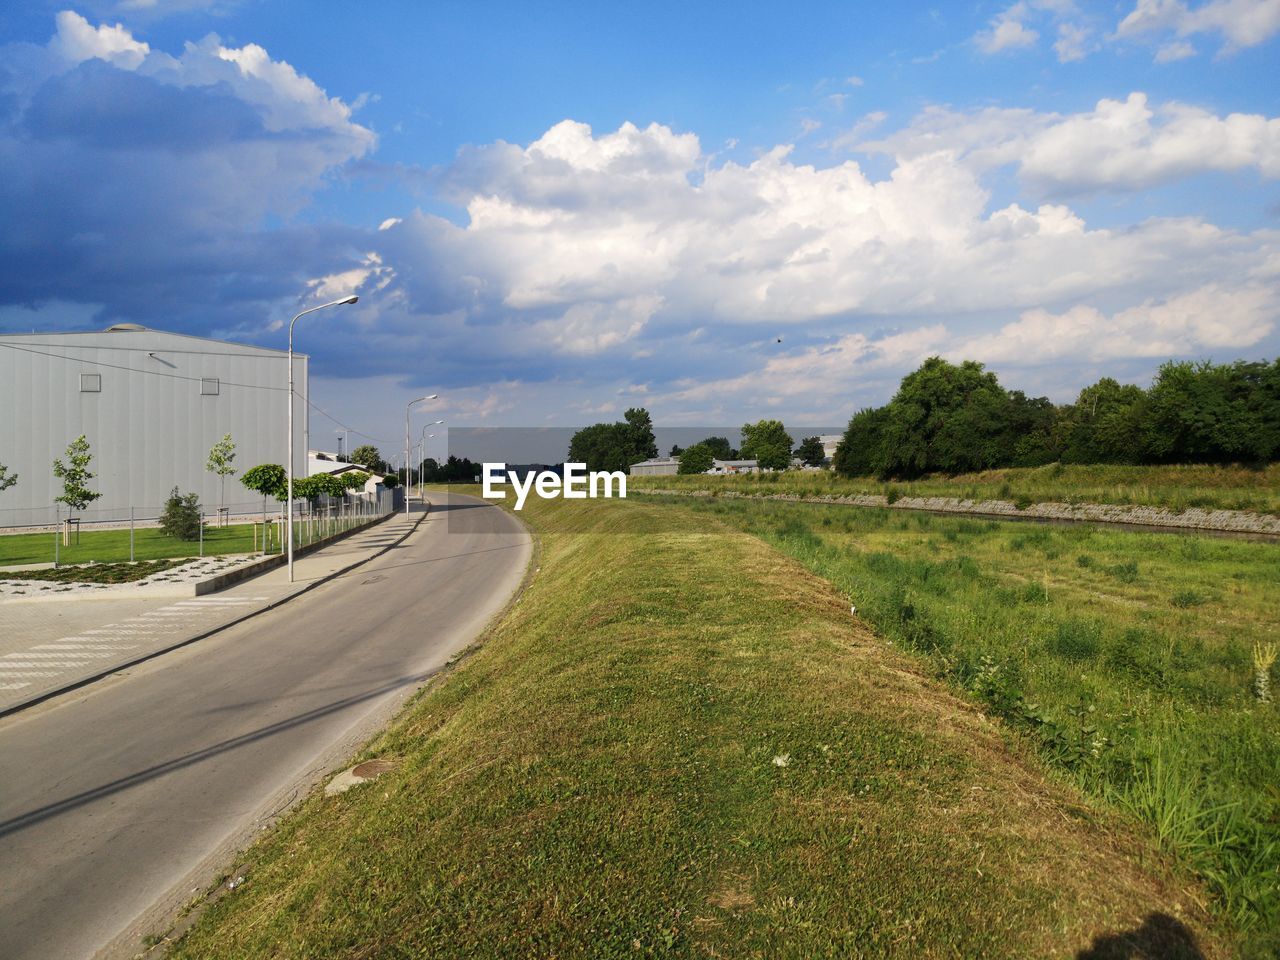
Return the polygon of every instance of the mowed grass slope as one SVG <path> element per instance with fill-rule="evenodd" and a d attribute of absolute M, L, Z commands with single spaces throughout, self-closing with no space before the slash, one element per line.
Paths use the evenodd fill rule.
<path fill-rule="evenodd" d="M 1192 507 L 1280 514 L 1280 463 L 1257 469 L 1239 466 L 1193 465 L 1145 466 L 1052 464 L 1035 468 L 1007 468 L 953 476 L 931 475 L 914 481 L 884 482 L 873 477 L 844 478 L 831 471 L 790 471 L 780 474 L 713 476 L 693 475 L 631 478 L 630 482 L 639 489 L 656 488 L 684 491 L 735 492 L 746 495 L 787 494 L 804 497 L 878 495 L 896 497 L 944 497 L 975 500 L 1003 500 L 1025 505 L 1048 502 L 1153 506 L 1179 511 Z"/>
<path fill-rule="evenodd" d="M 1254 646 L 1280 643 L 1280 546 L 1271 543 L 1142 533 L 1084 525 L 1066 526 L 988 521 L 851 507 L 734 500 L 700 502 L 692 508 L 765 538 L 838 587 L 880 635 L 916 656 L 923 669 L 959 688 L 1037 746 L 1045 759 L 1102 800 L 1147 821 L 1163 845 L 1206 877 L 1218 909 L 1244 932 L 1248 955 L 1280 956 L 1280 710 L 1255 698 Z"/>
<path fill-rule="evenodd" d="M 215 903 L 174 951 L 178 957 L 866 957 L 1223 956 L 1229 952 L 1206 924 L 1198 892 L 1143 841 L 1067 787 L 1047 782 L 1035 761 L 1010 750 L 998 728 L 873 637 L 832 587 L 757 539 L 680 508 L 630 502 L 531 502 L 523 515 L 541 535 L 540 570 L 521 599 L 474 654 L 429 689 L 367 754 L 399 759 L 395 770 L 334 799 L 315 795 L 249 852 L 245 883 Z"/>

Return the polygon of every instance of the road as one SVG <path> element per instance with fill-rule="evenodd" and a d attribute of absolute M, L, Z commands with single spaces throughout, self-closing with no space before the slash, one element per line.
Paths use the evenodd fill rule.
<path fill-rule="evenodd" d="M 276 813 L 357 750 L 423 681 L 476 636 L 517 590 L 531 554 L 530 537 L 508 513 L 474 498 L 432 493 L 432 515 L 404 544 L 310 593 L 205 640 L 0 722 L 0 953 L 9 960 L 134 955 L 144 934 L 163 932 L 173 909 L 230 867 L 235 853 Z"/>

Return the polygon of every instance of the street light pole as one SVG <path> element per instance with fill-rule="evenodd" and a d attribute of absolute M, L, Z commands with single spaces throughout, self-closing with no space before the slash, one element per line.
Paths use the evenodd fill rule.
<path fill-rule="evenodd" d="M 424 481 L 423 472 L 423 464 L 426 458 L 427 449 L 426 442 L 427 437 L 434 438 L 434 434 L 428 435 L 426 431 L 432 426 L 442 424 L 446 421 L 438 420 L 431 424 L 425 425 L 422 429 L 420 437 L 419 478 L 419 497 L 421 501 L 424 494 L 423 485 Z"/>
<path fill-rule="evenodd" d="M 409 518 L 410 470 L 409 466 L 411 453 L 410 444 L 410 414 L 412 406 L 417 403 L 438 398 L 438 394 L 434 394 L 417 398 L 409 402 L 406 407 L 405 428 L 405 517 Z"/>
<path fill-rule="evenodd" d="M 293 329 L 298 319 L 310 313 L 332 306 L 353 304 L 358 301 L 358 296 L 353 295 L 348 297 L 307 309 L 294 316 L 289 325 L 288 338 L 288 391 L 287 395 L 288 415 L 287 442 L 288 446 L 287 463 L 287 475 L 286 526 L 288 581 L 294 583 L 293 534 L 293 483 L 294 461 L 293 439 L 294 429 L 294 376 L 293 353 Z"/>

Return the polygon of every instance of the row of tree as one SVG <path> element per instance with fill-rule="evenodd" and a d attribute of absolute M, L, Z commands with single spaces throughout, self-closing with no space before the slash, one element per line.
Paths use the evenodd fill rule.
<path fill-rule="evenodd" d="M 1082 464 L 1265 463 L 1280 458 L 1280 362 L 1170 362 L 1163 365 L 1149 389 L 1104 378 L 1080 391 L 1076 402 L 1057 406 L 1045 397 L 1032 398 L 1017 390 L 1005 390 L 983 364 L 969 360 L 956 365 L 935 356 L 905 377 L 887 406 L 862 410 L 853 416 L 834 457 L 833 467 L 844 475 L 904 479 L 935 472 L 954 474 L 1008 466 L 1037 466 L 1055 462 Z"/>

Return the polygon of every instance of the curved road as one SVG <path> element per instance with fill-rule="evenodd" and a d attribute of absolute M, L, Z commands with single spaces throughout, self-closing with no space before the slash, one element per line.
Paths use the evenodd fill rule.
<path fill-rule="evenodd" d="M 531 555 L 530 537 L 510 514 L 475 498 L 433 493 L 430 517 L 403 544 L 310 593 L 221 633 L 0 723 L 0 951 L 7 959 L 134 955 L 144 934 L 163 932 L 171 912 L 228 867 L 235 852 L 277 812 L 361 746 L 428 677 L 477 635 L 517 590 Z"/>

